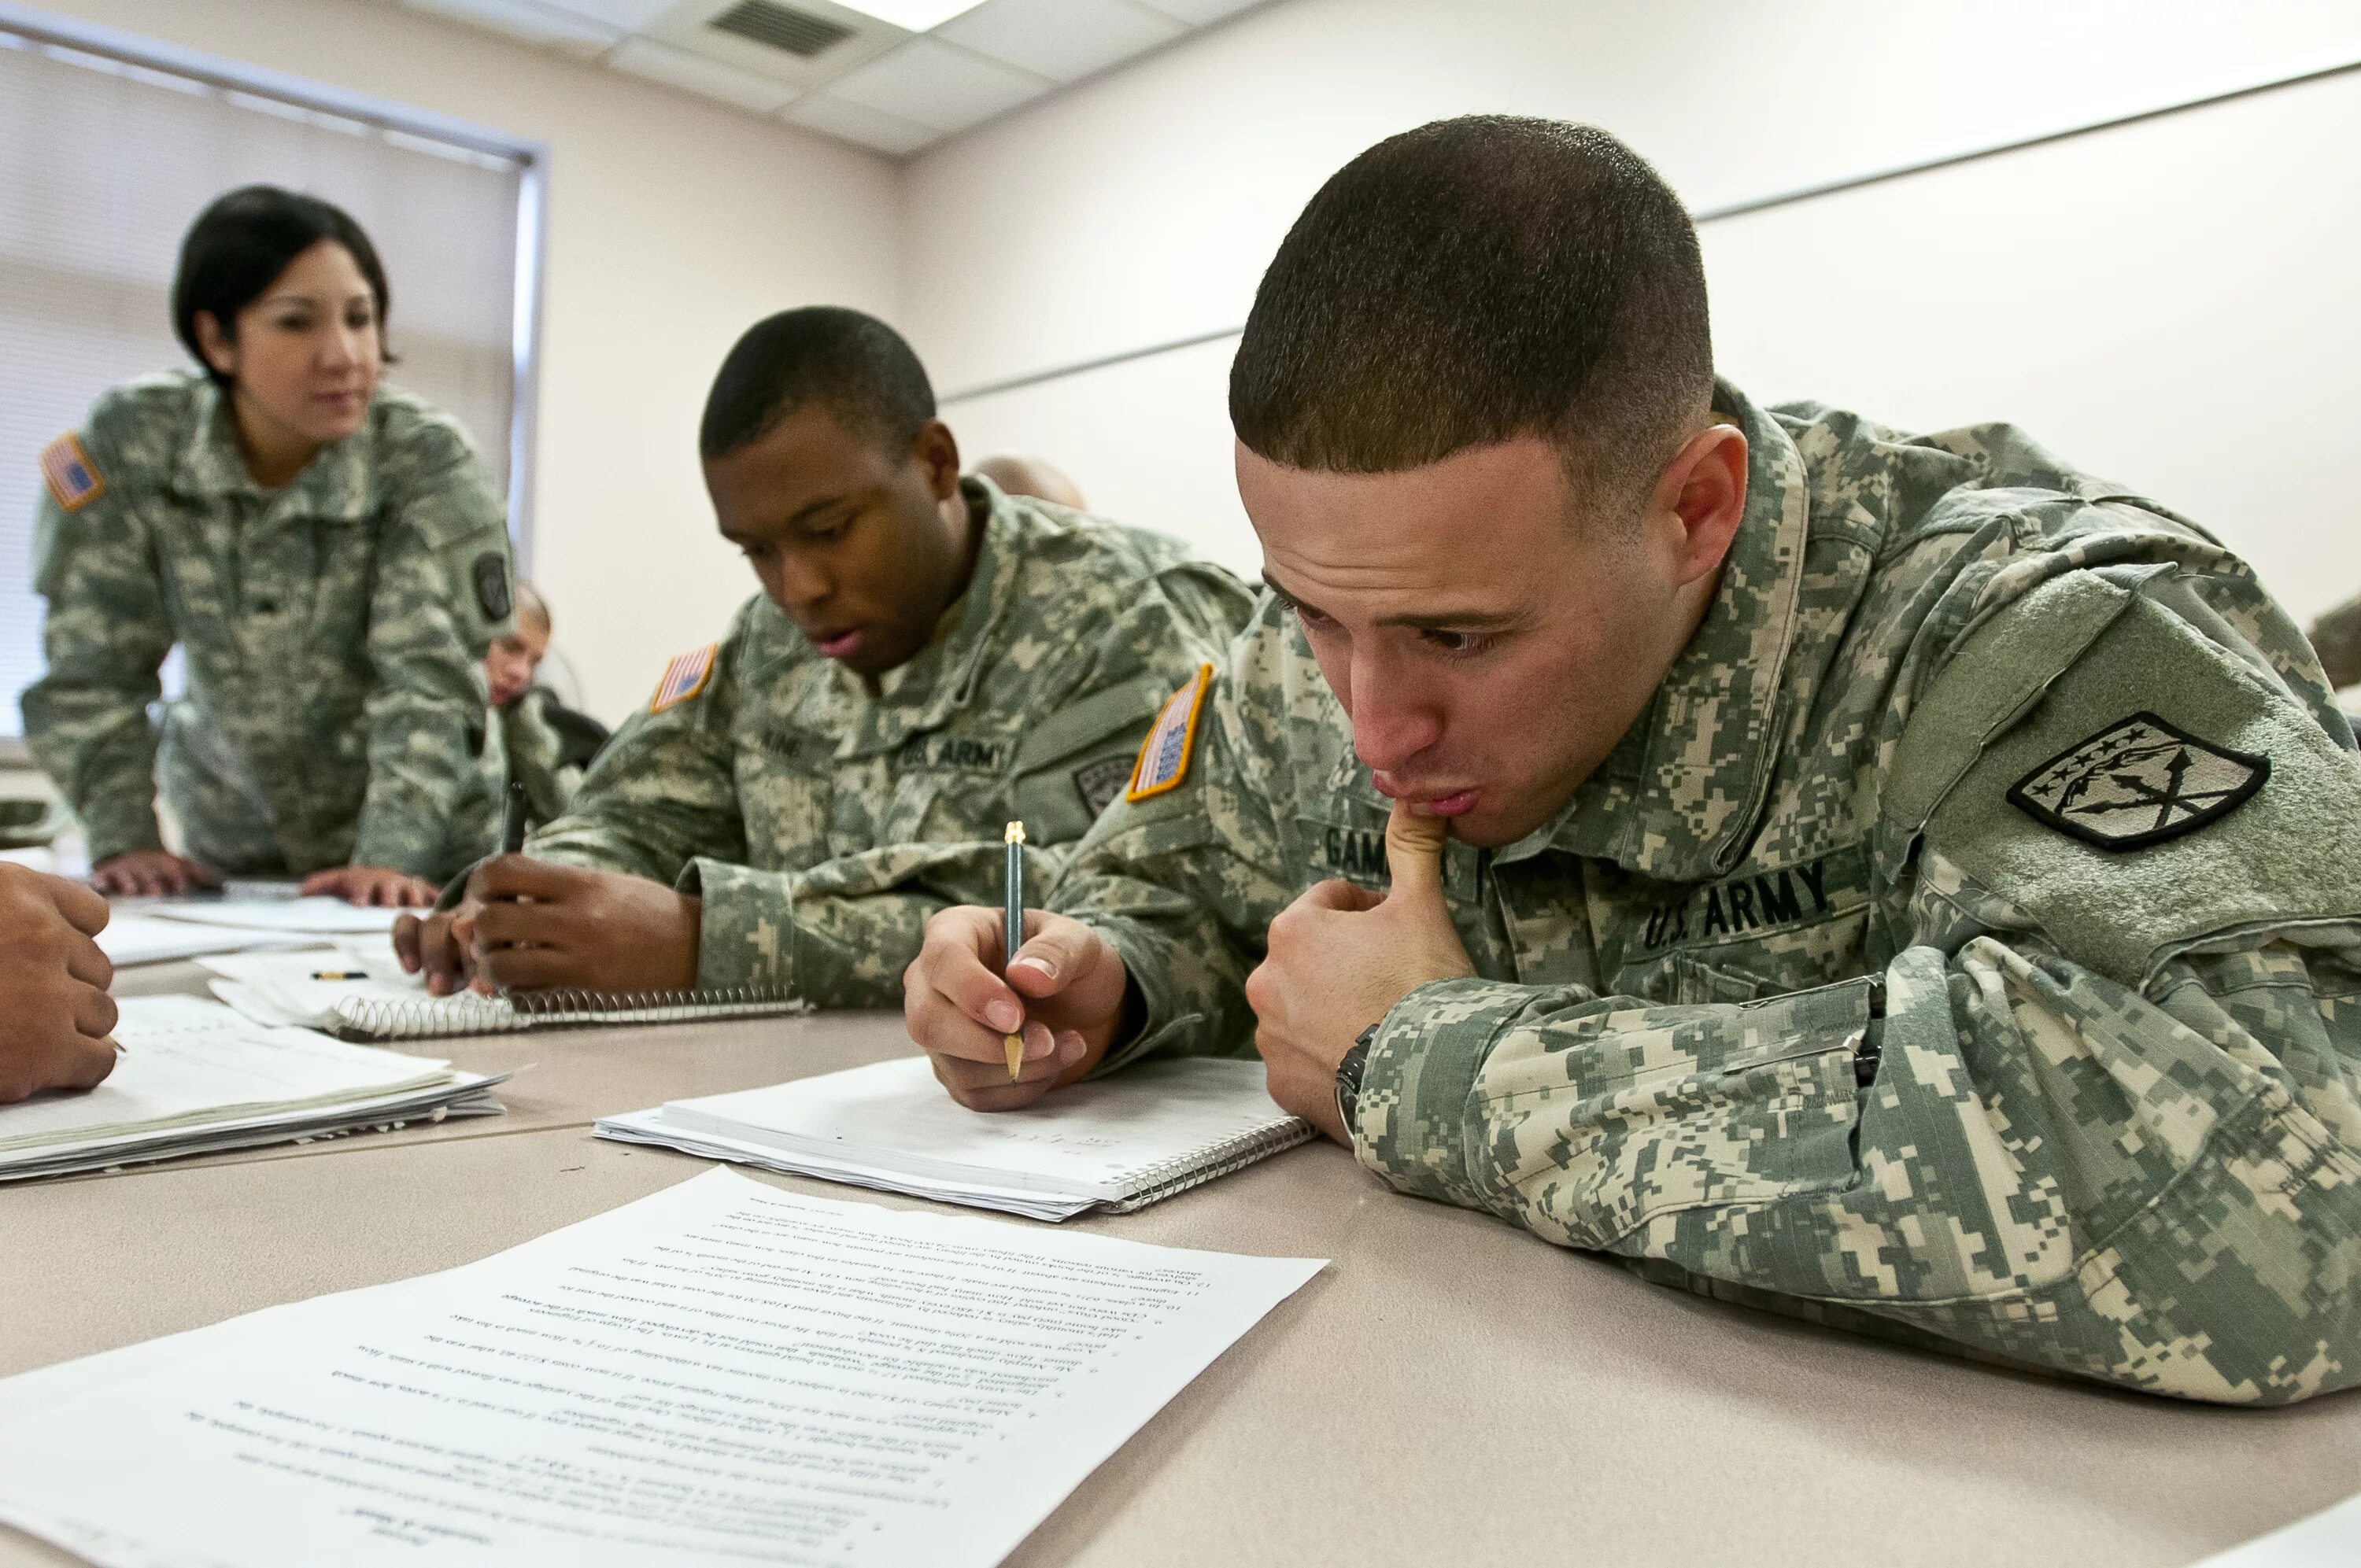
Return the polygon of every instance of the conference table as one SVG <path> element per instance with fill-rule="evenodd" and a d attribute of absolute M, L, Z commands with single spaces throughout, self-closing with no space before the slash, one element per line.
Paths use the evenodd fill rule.
<path fill-rule="evenodd" d="M 1133 1215 L 1075 1219 L 1071 1227 L 1182 1247 L 1326 1258 L 1330 1265 L 1191 1384 L 1031 1534 L 1007 1562 L 1035 1565 L 1749 1563 L 2182 1564 L 2271 1530 L 2361 1490 L 2361 1394 L 2266 1411 L 2199 1407 L 1969 1365 L 1664 1290 L 1484 1216 L 1392 1194 L 1326 1143 L 1301 1147 Z M 0 1190 L 0 1375 L 13 1374 L 289 1301 L 462 1265 L 701 1174 L 708 1161 L 593 1137 L 595 1117 L 861 1064 L 912 1051 L 895 1014 L 841 1013 L 700 1025 L 568 1031 L 434 1044 L 466 1069 L 518 1072 L 501 1092 L 508 1113 Z M 203 991 L 203 970 L 177 963 L 123 971 L 117 994 Z M 757 1171 L 754 1179 L 812 1195 L 907 1208 L 916 1201 Z M 77 1560 L 0 1528 L 0 1568 Z"/>

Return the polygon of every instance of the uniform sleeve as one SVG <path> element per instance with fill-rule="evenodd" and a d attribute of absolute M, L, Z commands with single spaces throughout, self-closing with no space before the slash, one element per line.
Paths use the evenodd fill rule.
<path fill-rule="evenodd" d="M 563 740 L 545 715 L 547 693 L 531 688 L 500 714 L 500 728 L 508 780 L 524 784 L 533 822 L 547 824 L 564 816 L 581 776 L 578 771 L 566 767 L 562 760 Z"/>
<path fill-rule="evenodd" d="M 2361 597 L 2356 597 L 2323 614 L 2311 627 L 2307 635 L 2323 667 L 2329 683 L 2338 688 L 2361 683 Z"/>
<path fill-rule="evenodd" d="M 739 862 L 747 851 L 735 774 L 730 728 L 739 696 L 743 640 L 735 630 L 716 652 L 708 679 L 692 695 L 627 720 L 590 767 L 564 815 L 534 830 L 526 848 L 533 856 L 560 863 L 616 872 L 675 885 L 700 859 Z"/>
<path fill-rule="evenodd" d="M 2361 768 L 2312 707 L 2312 682 L 2290 681 L 2183 577 L 2124 582 L 2084 572 L 2041 590 L 1976 634 L 1918 702 L 1886 778 L 1877 839 L 1894 956 L 1881 975 L 1741 1005 L 1674 1006 L 1473 979 L 1422 986 L 1390 1011 L 1372 1045 L 1360 1101 L 1358 1157 L 1400 1190 L 1497 1213 L 1561 1245 L 1619 1255 L 1660 1280 L 1840 1324 L 2197 1400 L 2280 1403 L 2361 1379 Z M 2051 821 L 2015 799 L 2068 802 Z"/>
<path fill-rule="evenodd" d="M 890 845 L 805 868 L 769 872 L 700 859 L 681 884 L 703 897 L 699 985 L 785 991 L 819 1006 L 892 1007 L 901 1003 L 901 974 L 918 951 L 926 920 L 946 907 L 1000 902 L 1004 846 L 996 842 Z M 1027 894 L 1038 904 L 1102 808 L 1119 794 L 1156 714 L 1174 688 L 1214 659 L 1251 606 L 1244 588 L 1221 569 L 1193 563 L 1168 570 L 1130 598 L 1076 660 L 1071 674 L 1048 675 L 1035 689 L 1057 693 L 1026 730 L 1014 762 L 1012 809 L 1028 825 Z"/>
<path fill-rule="evenodd" d="M 367 650 L 375 683 L 364 704 L 369 773 L 351 861 L 434 875 L 443 871 L 453 821 L 474 782 L 486 742 L 488 703 L 481 666 L 485 651 L 511 614 L 511 575 L 504 515 L 480 465 L 456 433 L 436 425 L 421 432 L 398 461 L 414 472 L 405 484 L 379 558 Z"/>
<path fill-rule="evenodd" d="M 23 693 L 22 713 L 27 743 L 83 825 L 93 864 L 132 850 L 161 847 L 154 806 L 157 735 L 148 709 L 160 695 L 159 670 L 175 638 L 169 610 L 136 504 L 125 491 L 125 475 L 102 440 L 88 438 L 92 460 L 108 487 L 69 512 L 44 486 L 35 525 L 35 587 L 48 602 L 43 631 L 45 673 Z"/>
<path fill-rule="evenodd" d="M 1270 782 L 1255 764 L 1250 734 L 1281 723 L 1278 683 L 1267 675 L 1268 652 L 1250 634 L 1234 645 L 1209 684 L 1184 772 L 1170 788 L 1112 806 L 1076 850 L 1049 905 L 1093 927 L 1120 954 L 1143 1008 L 1141 1030 L 1111 1048 L 1101 1069 L 1111 1071 L 1151 1055 L 1235 1055 L 1248 1049 L 1255 1024 L 1244 996 L 1245 980 L 1265 953 L 1268 925 L 1292 897 Z"/>

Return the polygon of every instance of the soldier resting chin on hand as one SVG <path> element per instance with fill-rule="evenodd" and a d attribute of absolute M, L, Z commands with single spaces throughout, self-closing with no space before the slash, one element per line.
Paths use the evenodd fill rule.
<path fill-rule="evenodd" d="M 908 977 L 905 1015 L 951 1092 L 972 1106 L 1012 1106 L 1158 1053 L 1262 1053 L 1273 1092 L 1401 1192 L 1489 1212 L 1556 1244 L 1617 1256 L 1647 1278 L 1846 1327 L 2198 1400 L 2280 1403 L 2361 1383 L 2361 762 L 2311 649 L 2242 561 L 2158 503 L 2070 469 L 2005 424 L 1914 436 L 1817 403 L 1764 408 L 1713 376 L 1702 269 L 1689 218 L 1653 170 L 1608 135 L 1554 122 L 1482 117 L 1432 124 L 1365 152 L 1316 194 L 1265 274 L 1231 373 L 1240 491 L 1264 548 L 1269 596 L 1213 676 L 1184 685 L 1001 979 L 996 910 L 939 914 Z M 1000 1031 L 1024 1027 L 1034 1045 L 1018 1084 L 1000 1070 Z"/>

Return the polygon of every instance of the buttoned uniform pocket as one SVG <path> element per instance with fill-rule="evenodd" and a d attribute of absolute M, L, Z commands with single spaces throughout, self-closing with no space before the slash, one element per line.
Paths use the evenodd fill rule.
<path fill-rule="evenodd" d="M 1061 707 L 1027 729 L 1014 756 L 1012 798 L 1015 815 L 1026 822 L 1029 839 L 1038 845 L 1057 845 L 1080 839 L 1107 806 L 1121 798 L 1151 722 L 1172 689 L 1169 677 L 1142 677 L 1106 688 Z"/>
<path fill-rule="evenodd" d="M 732 768 L 750 866 L 765 869 L 801 870 L 829 857 L 829 831 L 834 795 L 833 783 L 825 771 L 810 764 L 798 765 L 791 756 L 740 743 Z"/>
<path fill-rule="evenodd" d="M 1815 992 L 1767 997 L 1747 1003 L 1610 1009 L 1542 1032 L 1540 1051 L 1526 1071 L 1510 1070 L 1517 1088 L 1487 1107 L 1521 1155 L 1508 1181 L 1534 1194 L 1536 1211 L 1552 1214 L 1570 1245 L 1614 1248 L 1642 1228 L 1696 1209 L 1759 1203 L 1843 1188 L 1853 1181 L 1861 1091 L 1855 1064 L 1869 1024 L 1866 982 L 1850 981 Z M 1698 974 L 1697 983 L 1730 983 Z"/>

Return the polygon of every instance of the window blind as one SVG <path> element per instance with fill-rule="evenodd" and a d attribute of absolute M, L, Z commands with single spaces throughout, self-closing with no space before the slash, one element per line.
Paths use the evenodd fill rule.
<path fill-rule="evenodd" d="M 508 487 L 517 387 L 516 328 L 522 160 L 373 121 L 0 29 L 0 736 L 20 735 L 19 694 L 40 672 L 41 602 L 31 587 L 31 541 L 38 494 L 38 451 L 59 433 L 80 426 L 91 403 L 110 386 L 153 369 L 192 365 L 172 333 L 167 300 L 180 241 L 195 214 L 223 191 L 266 181 L 330 200 L 354 214 L 378 247 L 390 287 L 387 345 L 401 359 L 386 376 L 464 422 L 499 487 Z"/>

